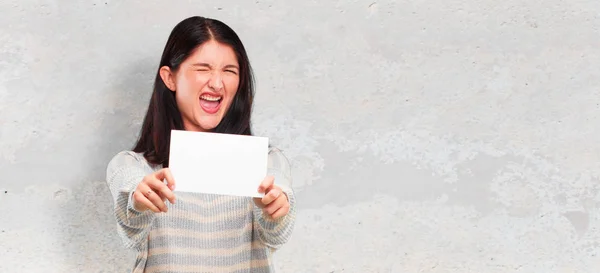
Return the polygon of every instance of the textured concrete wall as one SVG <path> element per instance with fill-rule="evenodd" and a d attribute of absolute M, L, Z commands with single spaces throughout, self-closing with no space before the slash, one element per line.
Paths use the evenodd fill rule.
<path fill-rule="evenodd" d="M 300 210 L 294 238 L 275 256 L 280 272 L 600 272 L 600 266 L 600 50 L 600 1 L 567 1 L 461 0 L 439 1 L 242 1 L 177 1 L 64 1 L 2 0 L 0 8 L 0 272 L 126 272 L 132 263 L 132 253 L 124 251 L 116 234 L 109 193 L 103 181 L 106 164 L 116 152 L 132 147 L 150 94 L 152 78 L 168 33 L 178 21 L 193 14 L 219 18 L 237 30 L 248 48 L 257 75 L 258 89 L 254 120 L 257 133 L 268 136 L 289 155 L 292 163 Z"/>

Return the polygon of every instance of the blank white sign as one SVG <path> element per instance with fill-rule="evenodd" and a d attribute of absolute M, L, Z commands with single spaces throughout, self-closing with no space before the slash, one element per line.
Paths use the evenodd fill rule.
<path fill-rule="evenodd" d="M 169 167 L 176 184 L 176 191 L 255 197 L 260 197 L 264 195 L 258 193 L 258 187 L 267 174 L 268 148 L 268 138 L 264 137 L 198 132 L 178 130 L 172 130 L 170 144 Z"/>

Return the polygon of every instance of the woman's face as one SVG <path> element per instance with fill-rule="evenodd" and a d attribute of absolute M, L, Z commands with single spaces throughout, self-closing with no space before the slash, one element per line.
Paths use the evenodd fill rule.
<path fill-rule="evenodd" d="M 161 68 L 160 74 L 164 82 L 171 91 L 175 92 L 176 101 L 181 114 L 185 130 L 207 132 L 215 128 L 221 121 L 228 109 L 237 91 L 239 84 L 239 65 L 235 53 L 231 47 L 225 44 L 210 40 L 197 48 L 181 65 L 176 74 L 166 66 Z"/>

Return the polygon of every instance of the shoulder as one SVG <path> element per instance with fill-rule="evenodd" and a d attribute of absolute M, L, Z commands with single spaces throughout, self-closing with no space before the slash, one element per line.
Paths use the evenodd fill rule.
<path fill-rule="evenodd" d="M 291 168 L 290 163 L 286 155 L 285 155 L 283 151 L 276 147 L 270 147 L 269 150 L 268 162 L 269 168 L 275 169 L 279 169 L 287 173 L 289 173 Z"/>
<path fill-rule="evenodd" d="M 136 153 L 132 151 L 121 151 L 112 157 L 107 166 L 107 174 L 114 173 L 120 170 L 130 168 L 143 168 L 148 165 L 148 163 L 142 154 Z"/>
<path fill-rule="evenodd" d="M 146 161 L 143 156 L 143 155 L 136 153 L 132 151 L 121 151 L 112 157 L 113 158 L 109 161 L 109 165 L 120 165 L 139 164 Z"/>

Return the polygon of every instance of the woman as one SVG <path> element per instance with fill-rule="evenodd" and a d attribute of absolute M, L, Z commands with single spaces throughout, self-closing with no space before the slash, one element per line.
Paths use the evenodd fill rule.
<path fill-rule="evenodd" d="M 154 89 L 137 144 L 132 151 L 122 151 L 111 160 L 107 168 L 107 182 L 112 193 L 119 234 L 127 247 L 136 249 L 139 253 L 132 272 L 269 272 L 274 271 L 270 253 L 288 241 L 295 223 L 295 198 L 291 188 L 290 167 L 284 155 L 277 149 L 269 148 L 269 175 L 261 183 L 257 191 L 264 194 L 264 198 L 251 198 L 179 192 L 174 194 L 176 184 L 168 169 L 169 139 L 171 129 L 246 135 L 251 135 L 250 122 L 253 98 L 253 78 L 251 68 L 244 46 L 234 31 L 225 24 L 217 20 L 200 17 L 192 17 L 184 20 L 174 27 L 164 49 L 154 84 Z"/>

